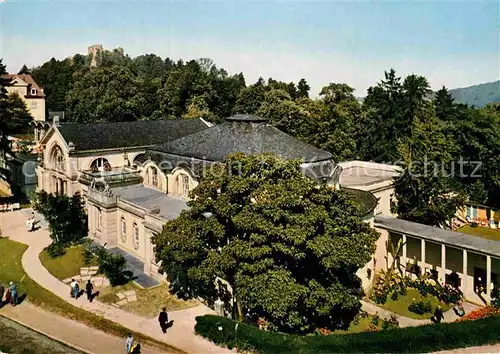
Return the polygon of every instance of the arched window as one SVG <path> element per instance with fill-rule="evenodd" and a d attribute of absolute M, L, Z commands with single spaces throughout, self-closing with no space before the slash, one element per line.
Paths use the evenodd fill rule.
<path fill-rule="evenodd" d="M 140 242 L 139 233 L 139 229 L 137 224 L 135 222 L 133 225 L 134 244 L 134 247 L 137 251 L 139 248 Z"/>
<path fill-rule="evenodd" d="M 126 222 L 124 217 L 122 217 L 121 220 L 121 239 L 123 243 L 125 243 L 127 239 L 127 233 L 126 226 Z"/>
<path fill-rule="evenodd" d="M 90 167 L 93 172 L 111 171 L 111 166 L 107 159 L 103 158 L 98 158 L 94 160 L 93 160 Z"/>
<path fill-rule="evenodd" d="M 65 158 L 63 153 L 60 147 L 56 145 L 52 150 L 51 159 L 54 167 L 58 170 L 64 171 L 65 169 Z"/>
<path fill-rule="evenodd" d="M 136 155 L 133 160 L 133 164 L 136 165 L 140 165 L 143 161 L 144 163 L 144 159 L 145 155 L 144 153 L 139 153 L 141 154 Z"/>
<path fill-rule="evenodd" d="M 155 167 L 151 166 L 147 168 L 145 178 L 146 183 L 157 188 L 161 188 L 161 182 L 159 170 Z"/>
<path fill-rule="evenodd" d="M 151 185 L 158 187 L 158 170 L 156 168 L 152 167 L 150 168 L 151 172 Z"/>

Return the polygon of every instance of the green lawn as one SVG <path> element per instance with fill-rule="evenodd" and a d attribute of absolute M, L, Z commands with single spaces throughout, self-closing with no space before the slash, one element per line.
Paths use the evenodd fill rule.
<path fill-rule="evenodd" d="M 195 301 L 184 301 L 169 293 L 167 284 L 148 289 L 142 289 L 131 282 L 123 286 L 109 287 L 100 290 L 99 301 L 111 304 L 116 303 L 120 299 L 115 295 L 119 292 L 130 290 L 135 290 L 137 295 L 138 301 L 126 304 L 121 308 L 127 311 L 146 317 L 155 317 L 163 307 L 167 307 L 167 311 L 179 310 L 195 306 L 199 303 Z M 82 246 L 76 246 L 68 249 L 64 255 L 56 258 L 51 258 L 45 250 L 40 255 L 40 259 L 42 263 L 52 275 L 61 280 L 69 278 L 79 274 L 81 267 L 86 267 L 83 260 Z M 95 259 L 91 265 L 98 265 Z M 81 286 L 85 286 L 82 282 Z"/>
<path fill-rule="evenodd" d="M 416 319 L 428 319 L 432 317 L 435 309 L 440 304 L 444 313 L 452 307 L 439 301 L 436 297 L 428 294 L 424 298 L 417 289 L 411 288 L 407 288 L 407 294 L 399 297 L 396 301 L 392 300 L 389 295 L 387 302 L 383 305 L 380 306 L 397 314 L 403 316 Z M 408 310 L 408 306 L 414 301 L 419 301 L 425 299 L 430 301 L 432 308 L 432 312 L 421 315 L 415 313 Z"/>
<path fill-rule="evenodd" d="M 348 330 L 344 331 L 345 330 L 337 330 L 332 333 L 335 334 L 349 334 L 365 332 L 369 329 L 368 328 L 372 322 L 374 316 L 372 315 L 367 314 L 367 315 L 360 318 L 356 321 L 351 322 L 350 326 L 349 326 Z M 376 327 L 380 330 L 382 325 L 383 319 L 381 318 L 380 317 L 378 325 Z"/>
<path fill-rule="evenodd" d="M 145 317 L 155 317 L 164 306 L 169 311 L 185 309 L 198 305 L 198 302 L 194 300 L 185 301 L 180 299 L 176 296 L 171 294 L 167 284 L 163 284 L 150 289 L 143 289 L 137 286 L 133 283 L 129 283 L 123 286 L 109 287 L 102 290 L 99 295 L 99 300 L 108 303 L 114 303 L 120 300 L 116 295 L 118 292 L 130 290 L 135 290 L 138 301 L 126 304 L 121 307 L 122 309 L 139 315 Z"/>
<path fill-rule="evenodd" d="M 69 248 L 65 254 L 59 257 L 55 258 L 51 258 L 47 252 L 48 251 L 43 251 L 39 256 L 42 263 L 53 276 L 61 280 L 63 280 L 80 274 L 80 268 L 87 267 L 83 260 L 83 246 L 75 246 Z M 98 265 L 96 260 L 92 260 L 91 266 L 95 266 Z"/>
<path fill-rule="evenodd" d="M 487 227 L 481 227 L 479 226 L 475 227 L 471 227 L 470 225 L 466 225 L 457 230 L 457 231 L 471 235 L 480 237 L 491 240 L 500 241 L 500 229 L 494 229 Z"/>
<path fill-rule="evenodd" d="M 70 304 L 39 285 L 26 275 L 22 266 L 21 261 L 22 256 L 27 247 L 26 245 L 0 237 L 0 281 L 4 284 L 13 281 L 17 283 L 20 296 L 27 293 L 27 298 L 31 303 L 68 318 L 82 322 L 90 326 L 120 337 L 125 337 L 130 330 L 120 325 L 96 315 L 76 307 Z M 133 333 L 135 337 L 139 342 L 159 347 L 171 353 L 184 353 L 176 348 L 154 340 L 139 333 Z"/>

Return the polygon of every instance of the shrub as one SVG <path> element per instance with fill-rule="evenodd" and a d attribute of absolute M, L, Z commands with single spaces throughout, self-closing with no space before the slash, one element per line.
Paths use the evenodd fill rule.
<path fill-rule="evenodd" d="M 396 315 L 391 315 L 389 319 L 383 319 L 382 324 L 382 330 L 386 330 L 390 329 L 399 328 L 399 322 L 397 319 Z"/>
<path fill-rule="evenodd" d="M 94 255 L 92 247 L 92 243 L 93 242 L 89 241 L 83 246 L 82 250 L 83 260 L 85 265 L 89 266 L 91 263 L 94 257 Z"/>
<path fill-rule="evenodd" d="M 96 248 L 95 252 L 98 259 L 99 267 L 99 273 L 103 274 L 107 277 L 110 282 L 111 286 L 123 285 L 127 283 L 133 279 L 133 273 L 129 270 L 127 270 L 127 263 L 123 255 L 115 255 L 109 252 L 104 248 L 104 247 L 100 246 Z"/>
<path fill-rule="evenodd" d="M 432 306 L 429 300 L 422 300 L 418 301 L 414 301 L 408 306 L 408 310 L 417 314 L 418 314 L 422 315 L 426 313 L 430 313 L 432 310 Z"/>
<path fill-rule="evenodd" d="M 65 254 L 67 249 L 65 245 L 60 243 L 53 242 L 47 247 L 46 248 L 48 254 L 51 258 L 55 258 L 61 256 Z"/>
<path fill-rule="evenodd" d="M 256 352 L 264 354 L 273 353 L 349 353 L 357 352 L 364 353 L 378 353 L 382 352 L 401 353 L 412 353 L 431 352 L 491 344 L 500 341 L 500 332 L 492 329 L 500 327 L 500 317 L 495 316 L 480 320 L 413 327 L 397 328 L 391 330 L 338 335 L 320 336 L 300 336 L 260 330 L 254 326 L 240 323 L 236 329 L 236 322 L 228 319 L 211 315 L 197 317 L 195 331 L 202 336 L 220 345 L 232 348 L 236 347 L 242 349 L 250 347 Z"/>
<path fill-rule="evenodd" d="M 438 296 L 439 299 L 444 302 L 449 304 L 452 303 L 456 303 L 461 300 L 463 296 L 462 292 L 458 289 L 448 284 L 446 284 L 441 288 L 441 292 Z"/>

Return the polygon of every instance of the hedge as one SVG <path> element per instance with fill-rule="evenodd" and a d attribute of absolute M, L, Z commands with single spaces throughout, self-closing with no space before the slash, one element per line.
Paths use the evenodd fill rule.
<path fill-rule="evenodd" d="M 227 346 L 230 350 L 234 347 L 241 349 L 252 349 L 260 353 L 346 353 L 359 352 L 366 353 L 395 352 L 416 353 L 428 352 L 491 344 L 500 342 L 500 316 L 496 316 L 474 321 L 424 325 L 416 327 L 408 327 L 375 332 L 367 332 L 354 334 L 319 336 L 314 335 L 310 336 L 289 335 L 275 332 L 263 331 L 254 326 L 236 322 L 226 318 L 212 315 L 196 316 L 197 323 L 195 327 L 195 332 L 221 346 Z M 235 333 L 236 323 L 238 326 Z"/>

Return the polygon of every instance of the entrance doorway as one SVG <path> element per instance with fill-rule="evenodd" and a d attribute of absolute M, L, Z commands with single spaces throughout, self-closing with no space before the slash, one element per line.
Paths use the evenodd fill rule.
<path fill-rule="evenodd" d="M 487 277 L 486 274 L 486 270 L 482 268 L 474 267 L 474 290 L 477 294 L 479 285 L 481 286 L 483 293 L 487 293 L 486 284 Z M 493 283 L 494 289 L 498 289 L 498 285 L 497 281 L 498 277 L 496 273 L 491 273 L 491 281 L 492 285 Z M 491 283 L 490 285 L 491 288 Z"/>

